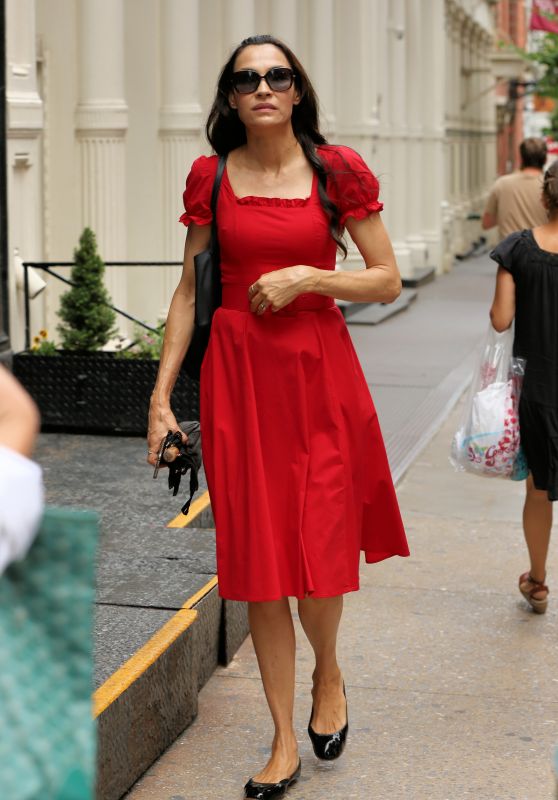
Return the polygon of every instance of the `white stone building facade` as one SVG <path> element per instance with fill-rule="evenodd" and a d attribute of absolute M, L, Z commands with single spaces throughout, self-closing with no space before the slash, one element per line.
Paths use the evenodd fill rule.
<path fill-rule="evenodd" d="M 185 177 L 194 158 L 209 149 L 202 132 L 219 71 L 233 46 L 248 34 L 271 33 L 285 39 L 306 66 L 321 100 L 323 128 L 329 141 L 348 144 L 358 150 L 380 179 L 385 219 L 404 278 L 431 264 L 440 272 L 450 269 L 455 254 L 466 250 L 479 231 L 466 215 L 480 208 L 496 173 L 495 113 L 491 56 L 495 45 L 493 3 L 488 0 L 7 0 L 7 53 L 10 282 L 11 338 L 14 351 L 23 347 L 22 296 L 16 285 L 17 260 L 68 261 L 85 224 L 97 233 L 100 251 L 106 260 L 181 260 L 185 231 L 177 222 Z M 152 323 L 167 309 L 179 268 L 108 269 L 107 281 L 115 304 Z M 32 301 L 32 328 L 54 331 L 60 288 L 49 278 L 47 289 Z M 357 254 L 352 252 L 346 266 L 358 266 Z"/>

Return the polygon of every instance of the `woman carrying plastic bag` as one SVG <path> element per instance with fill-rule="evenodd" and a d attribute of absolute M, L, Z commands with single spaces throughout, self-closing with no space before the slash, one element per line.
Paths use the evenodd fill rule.
<path fill-rule="evenodd" d="M 500 333 L 490 325 L 477 368 L 475 372 L 461 423 L 453 439 L 450 459 L 456 468 L 482 475 L 509 478 L 516 480 L 526 479 L 528 472 L 521 448 L 518 414 L 519 399 L 525 363 L 524 359 L 512 357 L 513 327 Z"/>
<path fill-rule="evenodd" d="M 518 407 L 519 431 L 528 471 L 523 519 L 524 532 L 530 560 L 530 570 L 519 576 L 519 590 L 536 613 L 543 614 L 547 608 L 549 591 L 546 582 L 546 563 L 552 523 L 553 501 L 558 500 L 558 160 L 545 172 L 542 199 L 548 213 L 549 222 L 532 230 L 524 230 L 511 234 L 492 251 L 491 256 L 499 265 L 494 300 L 489 315 L 496 331 L 507 332 L 514 321 L 513 357 L 525 360 L 525 372 Z"/>

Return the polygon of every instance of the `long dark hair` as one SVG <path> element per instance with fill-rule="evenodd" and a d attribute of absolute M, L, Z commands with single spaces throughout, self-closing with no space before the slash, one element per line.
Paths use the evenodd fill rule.
<path fill-rule="evenodd" d="M 242 50 L 249 46 L 271 44 L 283 52 L 296 76 L 295 85 L 302 99 L 297 105 L 293 106 L 292 121 L 293 132 L 310 164 L 318 176 L 318 188 L 320 201 L 329 219 L 330 231 L 333 238 L 346 258 L 347 248 L 342 238 L 342 229 L 339 209 L 326 193 L 328 171 L 316 150 L 316 145 L 328 144 L 319 129 L 319 116 L 317 95 L 303 66 L 286 44 L 271 35 L 257 35 L 246 38 L 237 46 L 223 68 L 218 79 L 216 95 L 210 111 L 206 125 L 206 135 L 215 152 L 220 155 L 225 155 L 247 142 L 246 130 L 235 109 L 231 108 L 228 101 L 235 61 Z"/>
<path fill-rule="evenodd" d="M 544 176 L 543 189 L 543 194 L 546 200 L 549 215 L 552 219 L 558 214 L 558 158 L 550 166 L 547 170 Z"/>

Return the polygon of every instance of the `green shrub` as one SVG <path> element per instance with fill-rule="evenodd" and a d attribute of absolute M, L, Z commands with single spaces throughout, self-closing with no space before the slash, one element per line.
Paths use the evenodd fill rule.
<path fill-rule="evenodd" d="M 79 240 L 79 246 L 74 253 L 74 264 L 71 274 L 71 279 L 74 284 L 62 297 L 58 315 L 63 322 L 57 326 L 61 339 L 63 350 L 96 351 L 103 347 L 116 332 L 115 325 L 116 314 L 110 307 L 110 298 L 103 281 L 105 266 L 98 253 L 95 235 L 90 228 L 85 228 Z"/>
<path fill-rule="evenodd" d="M 158 325 L 157 331 L 148 331 L 137 325 L 135 326 L 134 335 L 135 340 L 133 345 L 127 349 L 120 352 L 119 356 L 126 358 L 149 359 L 160 360 L 161 351 L 164 337 L 165 327 L 164 323 Z"/>

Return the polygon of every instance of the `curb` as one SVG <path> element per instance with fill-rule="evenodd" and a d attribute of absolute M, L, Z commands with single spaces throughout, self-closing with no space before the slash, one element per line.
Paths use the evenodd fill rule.
<path fill-rule="evenodd" d="M 217 579 L 213 577 L 196 593 L 126 662 L 107 679 L 93 695 L 93 714 L 98 720 L 97 782 L 96 797 L 100 800 L 118 800 L 195 719 L 198 707 L 198 694 L 219 664 L 228 665 L 248 633 L 247 607 L 245 603 L 223 600 L 219 597 Z M 179 514 L 167 527 L 184 527 L 199 518 L 212 522 L 207 491 L 193 505 L 188 517 Z"/>

